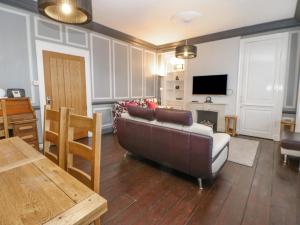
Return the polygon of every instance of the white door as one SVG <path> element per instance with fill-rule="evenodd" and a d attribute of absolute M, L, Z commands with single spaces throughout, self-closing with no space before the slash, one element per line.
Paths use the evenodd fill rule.
<path fill-rule="evenodd" d="M 280 33 L 282 34 L 269 35 L 245 39 L 241 40 L 241 57 L 239 81 L 239 100 L 238 113 L 240 118 L 239 123 L 239 133 L 245 135 L 253 136 L 271 139 L 278 140 L 280 135 L 280 122 L 282 113 L 284 80 L 286 73 L 286 60 L 288 41 L 288 33 Z"/>

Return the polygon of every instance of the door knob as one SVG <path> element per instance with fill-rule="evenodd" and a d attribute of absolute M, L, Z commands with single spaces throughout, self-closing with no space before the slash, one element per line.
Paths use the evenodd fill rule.
<path fill-rule="evenodd" d="M 47 96 L 46 97 L 46 104 L 49 105 L 50 105 L 52 101 L 51 97 Z"/>

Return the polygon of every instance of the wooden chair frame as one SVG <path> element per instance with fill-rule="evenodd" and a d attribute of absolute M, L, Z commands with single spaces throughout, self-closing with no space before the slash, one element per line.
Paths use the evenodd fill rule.
<path fill-rule="evenodd" d="M 68 136 L 66 145 L 67 155 L 67 171 L 76 178 L 89 187 L 95 192 L 100 193 L 100 172 L 101 150 L 101 139 L 102 131 L 101 127 L 102 121 L 102 115 L 99 113 L 94 113 L 92 118 L 90 118 L 83 116 L 71 114 L 69 110 L 68 117 L 68 132 Z M 81 143 L 74 141 L 74 128 L 84 129 L 92 133 L 92 145 L 91 147 Z M 74 167 L 73 160 L 74 154 L 82 158 L 91 162 L 91 173 L 90 175 Z"/>
<path fill-rule="evenodd" d="M 58 165 L 63 169 L 66 170 L 66 152 L 65 147 L 66 143 L 67 121 L 67 119 L 68 109 L 64 107 L 60 108 L 60 110 L 59 111 L 51 110 L 49 105 L 44 106 L 44 131 L 43 136 L 44 154 L 45 156 Z M 58 133 L 54 132 L 50 130 L 50 126 L 51 122 L 57 122 L 58 126 Z M 53 154 L 55 153 L 50 152 L 50 149 L 51 143 L 55 144 L 57 147 L 57 155 Z"/>
<path fill-rule="evenodd" d="M 0 137 L 9 138 L 8 125 L 7 115 L 6 110 L 6 105 L 4 100 L 1 100 L 0 103 L 0 113 L 1 111 L 0 118 L 0 124 L 3 126 L 3 130 L 0 129 Z"/>
<path fill-rule="evenodd" d="M 71 114 L 69 110 L 68 113 L 67 120 L 68 134 L 66 146 L 67 154 L 67 169 L 68 173 L 69 173 L 94 191 L 100 194 L 100 173 L 101 151 L 101 140 L 102 130 L 101 126 L 102 122 L 102 115 L 99 113 L 94 113 L 92 118 L 90 118 L 83 116 Z M 87 145 L 74 141 L 74 128 L 84 129 L 92 133 L 92 145 L 91 147 Z M 74 155 L 78 156 L 82 158 L 91 162 L 91 173 L 90 175 L 84 172 L 79 169 L 74 167 L 73 161 Z M 94 225 L 101 225 L 100 218 L 94 221 Z"/>

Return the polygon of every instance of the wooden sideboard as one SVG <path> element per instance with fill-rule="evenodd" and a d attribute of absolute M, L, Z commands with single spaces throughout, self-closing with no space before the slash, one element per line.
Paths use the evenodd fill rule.
<path fill-rule="evenodd" d="M 35 112 L 32 106 L 29 98 L 4 98 L 5 103 L 8 123 L 8 127 L 10 131 L 10 136 L 18 136 L 33 147 L 38 150 L 39 148 L 38 142 L 37 121 Z"/>

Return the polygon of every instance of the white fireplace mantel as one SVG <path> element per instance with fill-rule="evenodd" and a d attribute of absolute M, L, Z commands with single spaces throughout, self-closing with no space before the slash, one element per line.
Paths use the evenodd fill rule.
<path fill-rule="evenodd" d="M 218 113 L 218 120 L 217 131 L 220 132 L 224 132 L 225 130 L 225 112 L 226 104 L 218 103 L 203 103 L 195 102 L 191 102 L 186 105 L 186 106 L 188 110 L 192 111 L 193 119 L 194 122 L 197 122 L 197 111 L 200 110 L 216 112 Z"/>

